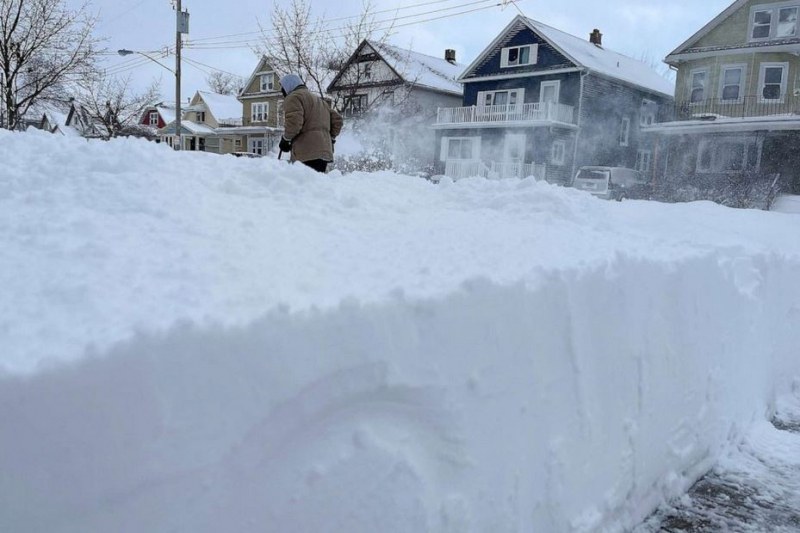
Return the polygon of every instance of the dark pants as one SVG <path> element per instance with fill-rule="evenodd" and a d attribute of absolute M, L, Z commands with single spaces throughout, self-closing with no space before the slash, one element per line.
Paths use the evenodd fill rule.
<path fill-rule="evenodd" d="M 303 165 L 304 164 L 318 172 L 325 173 L 327 168 L 328 163 L 329 162 L 321 159 L 314 159 L 316 160 L 303 161 Z"/>

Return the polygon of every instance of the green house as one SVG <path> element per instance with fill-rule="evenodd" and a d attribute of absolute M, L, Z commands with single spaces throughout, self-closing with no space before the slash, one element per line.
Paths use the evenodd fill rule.
<path fill-rule="evenodd" d="M 800 42 L 800 1 L 737 0 L 666 57 L 665 61 L 677 71 L 675 104 L 662 108 L 652 131 L 661 135 L 661 163 L 665 179 L 688 183 L 703 184 L 743 176 L 751 180 L 780 180 L 797 188 L 800 171 Z"/>

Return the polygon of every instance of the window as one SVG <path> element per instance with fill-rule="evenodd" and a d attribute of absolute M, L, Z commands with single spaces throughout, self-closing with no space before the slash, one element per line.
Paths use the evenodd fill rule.
<path fill-rule="evenodd" d="M 205 122 L 205 112 L 197 112 L 196 114 L 196 118 L 198 122 L 202 123 Z"/>
<path fill-rule="evenodd" d="M 274 83 L 274 72 L 268 72 L 260 75 L 260 92 L 270 92 L 275 90 Z"/>
<path fill-rule="evenodd" d="M 640 149 L 637 153 L 636 170 L 645 173 L 649 172 L 651 166 L 652 160 L 652 151 L 645 149 Z"/>
<path fill-rule="evenodd" d="M 777 101 L 782 101 L 786 92 L 787 81 L 788 63 L 762 63 L 760 72 L 759 83 L 759 97 L 762 102 Z"/>
<path fill-rule="evenodd" d="M 153 126 L 157 126 L 159 121 L 159 115 L 158 111 L 150 111 L 148 121 L 149 125 Z"/>
<path fill-rule="evenodd" d="M 269 103 L 265 102 L 259 103 L 253 103 L 251 107 L 251 122 L 265 122 L 268 120 L 269 110 Z"/>
<path fill-rule="evenodd" d="M 515 105 L 523 102 L 524 96 L 524 89 L 510 89 L 512 90 L 494 91 L 482 91 L 478 93 L 478 106 L 484 106 Z"/>
<path fill-rule="evenodd" d="M 566 154 L 566 144 L 564 140 L 561 140 L 553 142 L 551 150 L 551 164 L 558 166 L 562 166 L 565 164 Z"/>
<path fill-rule="evenodd" d="M 361 115 L 366 110 L 368 103 L 368 99 L 367 95 L 353 95 L 351 96 L 345 96 L 343 100 L 343 113 L 346 117 L 357 116 Z"/>
<path fill-rule="evenodd" d="M 242 143 L 242 141 L 240 138 L 236 138 L 234 142 L 235 147 L 240 148 Z"/>
<path fill-rule="evenodd" d="M 372 80 L 372 66 L 373 66 L 372 62 L 364 62 L 359 64 L 359 78 L 363 80 Z"/>
<path fill-rule="evenodd" d="M 655 123 L 658 106 L 656 102 L 647 99 L 643 99 L 641 106 L 639 118 L 641 118 L 639 122 L 641 127 L 645 127 L 653 125 Z"/>
<path fill-rule="evenodd" d="M 538 60 L 538 47 L 537 43 L 532 45 L 528 45 L 504 48 L 501 51 L 501 68 L 508 68 L 536 64 Z"/>
<path fill-rule="evenodd" d="M 720 84 L 720 99 L 723 101 L 739 101 L 743 96 L 743 92 L 742 88 L 744 83 L 745 73 L 745 65 L 723 65 L 721 69 Z"/>
<path fill-rule="evenodd" d="M 705 90 L 707 84 L 708 74 L 708 70 L 694 70 L 690 72 L 690 88 L 689 86 L 690 93 L 689 97 L 690 103 L 699 103 L 704 101 L 706 97 Z"/>
<path fill-rule="evenodd" d="M 774 5 L 762 5 L 753 7 L 751 11 L 750 26 L 750 41 L 760 41 L 774 39 L 783 39 L 795 37 L 798 33 L 797 24 L 800 6 L 796 2 L 785 2 Z"/>
<path fill-rule="evenodd" d="M 760 152 L 761 146 L 758 140 L 750 138 L 720 137 L 701 140 L 698 148 L 697 171 L 701 173 L 735 173 L 750 170 L 757 170 L 760 163 Z"/>
<path fill-rule="evenodd" d="M 265 147 L 263 138 L 250 138 L 249 141 L 249 152 L 260 155 L 265 155 Z"/>
<path fill-rule="evenodd" d="M 630 126 L 630 117 L 623 117 L 621 123 L 620 131 L 619 136 L 619 142 L 620 146 L 629 146 Z"/>
<path fill-rule="evenodd" d="M 440 159 L 444 161 L 451 160 L 469 161 L 478 159 L 478 152 L 480 141 L 480 137 L 443 137 L 442 139 Z"/>

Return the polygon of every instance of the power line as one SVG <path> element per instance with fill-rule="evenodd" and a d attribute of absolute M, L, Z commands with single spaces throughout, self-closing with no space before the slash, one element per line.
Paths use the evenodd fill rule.
<path fill-rule="evenodd" d="M 405 27 L 441 19 L 449 18 L 483 10 L 494 8 L 503 5 L 495 0 L 479 0 L 475 1 L 435 10 L 375 22 L 376 26 L 375 31 L 387 30 L 398 27 Z M 245 48 L 251 48 L 262 43 L 263 39 L 256 40 L 237 40 L 225 42 L 195 45 L 191 42 L 187 43 L 187 47 L 198 50 L 230 49 Z M 413 18 L 449 11 L 455 9 L 487 3 L 488 1 L 493 3 L 476 9 L 468 10 L 441 16 L 435 17 L 398 24 L 394 23 L 398 20 Z M 347 26 L 340 26 L 335 28 L 330 28 L 309 32 L 308 35 L 329 34 L 347 29 Z M 386 24 L 385 28 L 379 26 Z"/>
<path fill-rule="evenodd" d="M 183 58 L 198 65 L 211 69 L 211 70 L 227 74 L 238 77 L 242 77 L 240 75 L 214 67 L 193 59 L 189 58 L 184 55 Z"/>
<path fill-rule="evenodd" d="M 366 13 L 367 16 L 382 14 L 392 12 L 397 12 L 424 6 L 429 6 L 458 0 L 437 0 L 435 1 L 423 2 L 406 6 L 403 6 Z M 213 41 L 223 39 L 252 35 L 261 36 L 266 32 L 273 32 L 277 30 L 273 29 L 264 30 L 223 35 L 215 37 L 209 37 L 193 39 L 190 41 L 194 42 Z M 334 18 L 325 20 L 326 25 L 330 23 L 347 20 L 361 19 L 363 15 L 353 15 L 351 16 Z M 426 14 L 426 12 L 415 15 L 408 16 L 418 16 Z M 447 9 L 455 9 L 461 6 L 455 6 Z"/>

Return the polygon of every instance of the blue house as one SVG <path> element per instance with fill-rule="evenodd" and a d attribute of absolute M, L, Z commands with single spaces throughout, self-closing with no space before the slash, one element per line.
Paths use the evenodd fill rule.
<path fill-rule="evenodd" d="M 494 178 L 535 176 L 556 183 L 569 184 L 578 167 L 589 165 L 620 166 L 638 169 L 648 175 L 653 174 L 656 142 L 649 134 L 643 134 L 640 128 L 654 123 L 659 106 L 673 101 L 674 84 L 642 62 L 604 48 L 601 34 L 597 29 L 585 40 L 522 16 L 517 16 L 459 77 L 464 86 L 463 108 L 439 108 L 434 128 L 437 132 L 437 171 L 455 179 L 471 176 Z"/>

